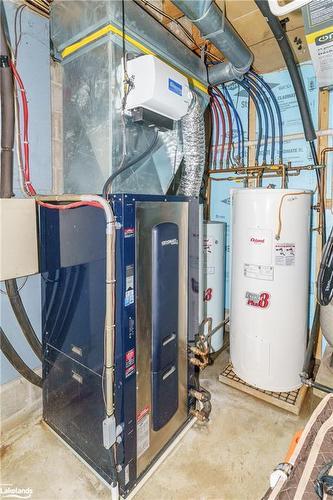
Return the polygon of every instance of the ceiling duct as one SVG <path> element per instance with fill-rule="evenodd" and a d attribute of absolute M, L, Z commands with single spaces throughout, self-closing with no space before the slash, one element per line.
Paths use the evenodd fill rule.
<path fill-rule="evenodd" d="M 213 0 L 172 0 L 174 5 L 181 10 L 184 14 L 200 31 L 202 36 L 216 46 L 225 56 L 229 62 L 222 62 L 209 68 L 209 82 L 214 85 L 236 79 L 241 79 L 246 72 L 250 69 L 254 56 Z"/>

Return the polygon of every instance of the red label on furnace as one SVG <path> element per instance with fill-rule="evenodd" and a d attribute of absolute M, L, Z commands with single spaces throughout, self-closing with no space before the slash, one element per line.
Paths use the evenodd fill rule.
<path fill-rule="evenodd" d="M 135 363 L 135 350 L 134 348 L 126 352 L 125 357 L 125 364 L 126 368 L 130 367 L 131 366 Z"/>

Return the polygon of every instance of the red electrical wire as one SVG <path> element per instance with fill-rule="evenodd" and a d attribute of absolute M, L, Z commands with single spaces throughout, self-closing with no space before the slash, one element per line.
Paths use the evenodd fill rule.
<path fill-rule="evenodd" d="M 30 158 L 28 130 L 29 118 L 28 102 L 27 100 L 26 93 L 23 82 L 19 74 L 13 61 L 10 61 L 10 66 L 19 91 L 21 96 L 23 117 L 23 143 L 24 161 L 24 165 L 23 172 L 24 182 L 27 192 L 31 196 L 35 196 L 36 192 L 33 186 L 30 181 Z"/>
<path fill-rule="evenodd" d="M 217 108 L 221 123 L 222 127 L 221 138 L 221 144 L 220 165 L 222 169 L 223 167 L 223 163 L 225 146 L 226 132 L 226 125 L 224 113 L 221 105 L 217 97 L 213 94 L 212 95 L 213 99 Z"/>
<path fill-rule="evenodd" d="M 96 201 L 90 201 L 92 202 L 86 201 L 82 201 L 74 202 L 63 205 L 58 205 L 50 203 L 48 203 L 37 200 L 37 203 L 41 206 L 51 209 L 63 210 L 77 208 L 81 206 L 92 206 L 98 208 L 103 208 L 101 204 Z"/>
<path fill-rule="evenodd" d="M 232 118 L 230 107 L 227 101 L 221 91 L 216 87 L 214 87 L 214 90 L 222 101 L 226 110 L 227 114 L 228 124 L 229 133 L 229 137 L 227 153 L 227 160 L 229 159 L 230 161 L 231 157 L 231 153 L 233 140 Z"/>
<path fill-rule="evenodd" d="M 219 127 L 218 112 L 214 101 L 212 97 L 210 103 L 212 114 L 212 128 L 215 133 L 214 150 L 212 166 L 216 168 L 217 160 L 217 149 L 219 138 Z"/>
<path fill-rule="evenodd" d="M 30 158 L 28 126 L 29 124 L 29 116 L 28 103 L 25 88 L 22 80 L 13 61 L 10 61 L 10 66 L 19 91 L 21 96 L 23 117 L 23 137 L 24 165 L 23 172 L 24 182 L 27 193 L 31 196 L 36 196 L 36 192 L 30 181 Z M 81 201 L 69 203 L 64 205 L 48 203 L 37 200 L 38 204 L 46 208 L 60 210 L 64 210 L 71 209 L 83 206 L 92 206 L 98 208 L 103 208 L 101 204 L 96 201 Z M 18 112 L 19 114 L 19 107 Z"/>

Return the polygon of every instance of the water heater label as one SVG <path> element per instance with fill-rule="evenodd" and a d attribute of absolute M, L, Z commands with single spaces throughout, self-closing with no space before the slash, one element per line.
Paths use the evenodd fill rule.
<path fill-rule="evenodd" d="M 245 295 L 247 305 L 258 308 L 265 309 L 269 307 L 270 303 L 270 294 L 267 292 L 255 293 L 257 292 L 251 292 L 247 291 Z"/>
<path fill-rule="evenodd" d="M 149 407 L 145 407 L 139 414 L 137 418 L 137 458 L 144 454 L 145 451 L 149 448 L 150 444 L 150 430 Z"/>
<path fill-rule="evenodd" d="M 295 244 L 293 243 L 279 243 L 275 244 L 275 264 L 281 266 L 294 266 L 295 264 L 296 253 L 295 248 Z"/>
<path fill-rule="evenodd" d="M 170 78 L 169 78 L 168 82 L 168 86 L 169 90 L 180 96 L 182 96 L 182 85 L 177 82 L 174 80 Z"/>
<path fill-rule="evenodd" d="M 272 266 L 261 265 L 249 264 L 244 264 L 244 276 L 248 278 L 251 278 L 261 280 L 273 281 L 274 279 L 274 267 Z"/>

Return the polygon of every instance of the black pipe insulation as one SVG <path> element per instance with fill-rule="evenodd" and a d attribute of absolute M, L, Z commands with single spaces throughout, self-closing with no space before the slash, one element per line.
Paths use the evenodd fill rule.
<path fill-rule="evenodd" d="M 12 346 L 4 332 L 1 326 L 0 328 L 0 344 L 1 350 L 7 359 L 18 372 L 26 379 L 33 384 L 41 388 L 43 384 L 42 378 L 40 377 L 28 366 L 25 363 Z"/>
<path fill-rule="evenodd" d="M 38 358 L 41 360 L 43 359 L 42 345 L 35 332 L 32 326 L 26 311 L 22 302 L 22 300 L 18 290 L 17 283 L 16 279 L 10 279 L 5 281 L 5 285 L 8 298 L 14 313 L 24 335 L 30 346 Z"/>
<path fill-rule="evenodd" d="M 271 13 L 267 0 L 254 0 L 257 6 L 266 20 L 279 46 L 291 78 L 300 111 L 305 137 L 308 142 L 316 140 L 316 133 L 314 128 L 309 106 L 302 80 L 298 70 L 292 50 L 286 33 L 278 18 Z"/>
<path fill-rule="evenodd" d="M 1 154 L 0 177 L 0 198 L 11 198 L 13 193 L 13 159 L 14 137 L 15 109 L 14 103 L 13 76 L 10 66 L 10 53 L 5 33 L 3 17 L 1 10 L 0 29 L 0 77 L 1 121 L 2 122 L 1 131 Z"/>

